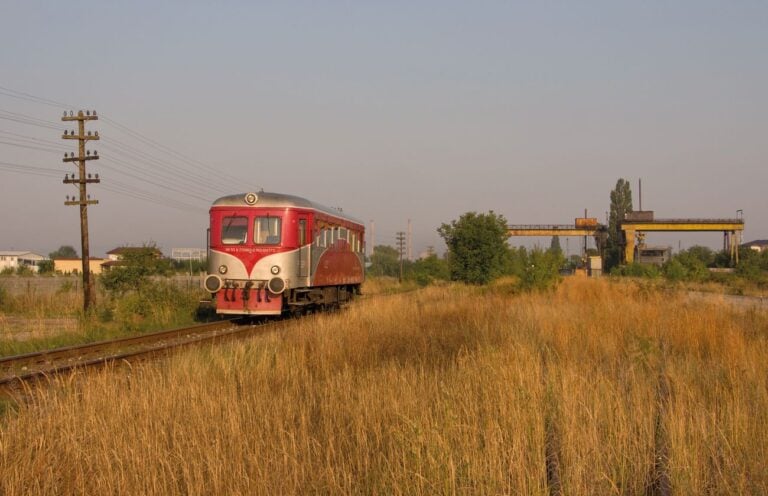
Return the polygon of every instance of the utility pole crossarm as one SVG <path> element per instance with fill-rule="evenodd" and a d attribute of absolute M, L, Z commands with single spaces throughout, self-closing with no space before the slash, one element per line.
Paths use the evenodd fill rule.
<path fill-rule="evenodd" d="M 95 135 L 87 134 L 89 135 L 87 135 L 64 134 L 63 136 L 62 134 L 62 139 L 78 140 L 85 141 L 100 140 L 100 138 L 97 134 Z"/>
<path fill-rule="evenodd" d="M 94 160 L 98 160 L 100 157 L 96 154 L 92 155 L 87 155 L 83 158 L 73 156 L 63 158 L 62 161 L 66 163 L 71 162 L 78 162 L 83 160 L 87 161 Z"/>

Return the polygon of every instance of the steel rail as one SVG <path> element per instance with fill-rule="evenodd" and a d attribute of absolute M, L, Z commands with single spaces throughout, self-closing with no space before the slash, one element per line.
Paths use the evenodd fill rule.
<path fill-rule="evenodd" d="M 79 368 L 86 368 L 118 361 L 166 353 L 171 349 L 221 339 L 228 339 L 240 335 L 244 332 L 262 328 L 266 326 L 242 325 L 230 320 L 179 328 L 142 335 L 71 346 L 0 358 L 0 392 L 7 393 L 18 389 L 21 385 Z"/>

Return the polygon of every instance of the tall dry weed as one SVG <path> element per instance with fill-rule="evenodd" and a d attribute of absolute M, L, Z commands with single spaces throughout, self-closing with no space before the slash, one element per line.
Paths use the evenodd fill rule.
<path fill-rule="evenodd" d="M 660 421 L 668 447 L 670 479 L 677 494 L 766 492 L 768 481 L 762 470 L 768 444 L 767 331 L 765 313 L 736 310 L 721 304 L 689 303 L 683 296 L 633 284 L 570 279 L 553 292 L 511 296 L 503 291 L 478 293 L 474 288 L 451 286 L 362 301 L 344 311 L 283 323 L 279 330 L 243 342 L 186 352 L 165 361 L 76 376 L 40 393 L 5 418 L 0 433 L 0 492 L 7 494 L 177 493 L 199 494 L 548 494 L 547 459 L 556 458 L 558 481 L 564 494 L 644 494 L 655 474 Z M 668 408 L 659 409 L 658 377 L 668 377 L 671 390 Z"/>

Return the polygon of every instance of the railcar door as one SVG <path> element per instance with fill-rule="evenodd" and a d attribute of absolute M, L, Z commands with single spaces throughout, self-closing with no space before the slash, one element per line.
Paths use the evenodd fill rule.
<path fill-rule="evenodd" d="M 308 221 L 306 216 L 300 216 L 297 225 L 298 231 L 298 235 L 297 237 L 299 246 L 298 255 L 298 277 L 309 277 L 310 255 L 310 249 L 311 245 L 308 245 Z"/>

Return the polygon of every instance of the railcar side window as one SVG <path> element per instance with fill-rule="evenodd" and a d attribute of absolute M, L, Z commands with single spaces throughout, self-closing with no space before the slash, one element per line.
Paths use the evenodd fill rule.
<path fill-rule="evenodd" d="M 306 243 L 306 226 L 307 222 L 306 219 L 300 219 L 298 225 L 298 230 L 299 246 L 304 246 Z"/>
<path fill-rule="evenodd" d="M 221 243 L 226 245 L 245 244 L 247 237 L 248 225 L 248 221 L 247 217 L 241 216 L 227 216 L 222 219 Z"/>
<path fill-rule="evenodd" d="M 264 244 L 275 245 L 280 244 L 281 238 L 281 217 L 275 217 L 267 216 L 265 217 L 256 217 L 254 223 L 254 242 L 257 244 Z"/>

